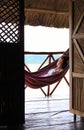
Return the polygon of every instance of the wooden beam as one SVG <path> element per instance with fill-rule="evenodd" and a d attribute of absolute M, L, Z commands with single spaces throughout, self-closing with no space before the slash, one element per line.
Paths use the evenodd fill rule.
<path fill-rule="evenodd" d="M 32 12 L 44 13 L 49 14 L 47 13 L 52 14 L 65 15 L 69 15 L 69 12 L 67 11 L 57 11 L 44 9 L 31 8 L 25 8 L 25 11 Z"/>
<path fill-rule="evenodd" d="M 78 73 L 72 72 L 72 77 L 77 78 L 84 78 L 84 74 L 82 73 Z"/>
<path fill-rule="evenodd" d="M 84 16 L 84 11 L 81 15 L 81 17 L 80 17 L 78 22 L 74 30 L 73 35 L 75 35 L 76 34 L 78 29 L 79 29 L 81 23 Z"/>
<path fill-rule="evenodd" d="M 51 54 L 49 55 L 58 54 L 63 54 L 64 52 L 65 51 L 55 52 L 35 52 L 25 51 L 24 53 L 25 55 L 30 54 L 36 54 L 36 55 L 40 54 L 44 55 L 43 54 L 47 55 Z"/>
<path fill-rule="evenodd" d="M 82 51 L 79 45 L 78 44 L 76 39 L 73 39 L 74 44 L 79 54 L 81 59 L 82 59 L 83 65 L 84 63 L 84 56 Z"/>
<path fill-rule="evenodd" d="M 71 38 L 76 39 L 84 39 L 84 33 L 79 33 L 71 36 L 73 37 Z"/>

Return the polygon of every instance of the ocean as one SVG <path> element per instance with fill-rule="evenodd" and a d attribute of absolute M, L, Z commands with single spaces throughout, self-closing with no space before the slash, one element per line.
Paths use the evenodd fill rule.
<path fill-rule="evenodd" d="M 42 55 L 38 54 L 38 55 L 33 54 L 29 54 L 24 56 L 25 64 L 40 64 L 44 61 L 47 56 L 48 55 Z M 60 57 L 60 54 L 57 55 L 56 53 L 55 55 L 53 55 L 55 59 L 56 59 Z"/>

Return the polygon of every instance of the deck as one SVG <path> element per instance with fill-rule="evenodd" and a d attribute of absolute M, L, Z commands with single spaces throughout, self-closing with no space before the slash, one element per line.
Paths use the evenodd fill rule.
<path fill-rule="evenodd" d="M 7 126 L 7 130 L 84 130 L 84 123 L 83 119 L 78 116 L 77 117 L 76 122 L 74 122 L 74 117 L 72 113 L 70 113 L 69 108 L 69 88 L 65 85 L 63 89 L 59 86 L 52 96 L 48 97 L 45 97 L 42 92 L 43 91 L 30 89 L 29 88 L 25 90 L 25 124 L 21 126 L 18 127 L 14 126 L 8 127 Z M 6 128 L 0 129 L 4 130 L 3 129 L 5 130 Z"/>
<path fill-rule="evenodd" d="M 50 96 L 52 97 L 40 97 L 32 98 L 31 100 L 31 98 L 25 102 L 25 108 L 26 106 L 25 113 L 25 121 L 24 130 L 84 130 L 84 123 L 78 115 L 75 123 L 74 121 L 74 117 L 72 113 L 70 113 L 69 108 L 69 98 L 66 98 L 66 96 L 62 99 L 63 98 L 59 98 L 55 96 Z"/>
<path fill-rule="evenodd" d="M 56 89 L 52 96 L 48 97 L 45 97 L 42 92 L 43 91 L 33 89 L 29 89 L 29 87 L 25 92 L 25 119 L 24 130 L 84 130 L 84 124 L 83 119 L 78 116 L 77 115 L 76 123 L 74 120 L 74 115 L 69 111 L 70 107 L 69 100 L 69 96 L 70 92 L 69 91 L 69 87 L 63 79 L 62 81 L 58 87 Z M 32 94 L 31 92 L 32 90 Z"/>

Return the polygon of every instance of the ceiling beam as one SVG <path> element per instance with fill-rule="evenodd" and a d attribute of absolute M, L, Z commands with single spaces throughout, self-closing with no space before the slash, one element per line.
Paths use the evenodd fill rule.
<path fill-rule="evenodd" d="M 42 9 L 32 8 L 25 8 L 25 11 L 32 12 L 44 13 L 49 14 L 47 13 L 52 14 L 65 15 L 69 15 L 69 12 L 67 11 L 55 11 L 46 9 Z"/>

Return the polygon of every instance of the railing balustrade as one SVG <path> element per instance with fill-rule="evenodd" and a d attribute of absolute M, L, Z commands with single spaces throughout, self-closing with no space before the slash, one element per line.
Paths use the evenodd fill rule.
<path fill-rule="evenodd" d="M 39 66 L 37 70 L 35 71 L 37 71 L 43 67 L 45 63 L 46 65 L 46 63 L 49 64 L 54 61 L 56 60 L 54 56 L 55 55 L 62 55 L 64 52 L 63 51 L 59 52 L 30 52 L 26 51 L 25 53 L 24 51 L 24 56 L 29 55 L 33 55 L 31 54 L 36 55 L 46 55 L 46 57 Z M 49 96 L 52 95 L 55 90 L 61 81 L 61 80 L 57 82 L 56 83 L 56 84 L 51 92 L 50 91 L 50 85 L 48 85 L 47 89 L 47 93 L 42 89 L 44 88 L 40 88 L 43 93 L 45 96 Z M 29 65 L 25 63 L 24 66 L 29 72 L 32 72 L 28 66 Z M 64 79 L 68 85 L 69 87 L 69 83 L 66 77 L 64 75 Z"/>

